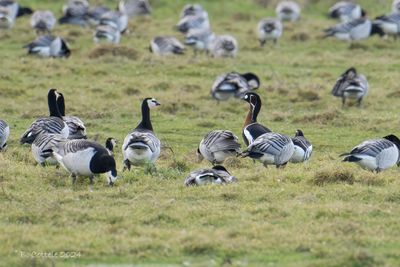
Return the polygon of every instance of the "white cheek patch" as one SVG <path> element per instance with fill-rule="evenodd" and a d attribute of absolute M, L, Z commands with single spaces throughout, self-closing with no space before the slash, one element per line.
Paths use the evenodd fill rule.
<path fill-rule="evenodd" d="M 255 80 L 250 80 L 248 83 L 251 88 L 253 88 L 253 89 L 258 87 L 259 86 L 257 81 Z"/>

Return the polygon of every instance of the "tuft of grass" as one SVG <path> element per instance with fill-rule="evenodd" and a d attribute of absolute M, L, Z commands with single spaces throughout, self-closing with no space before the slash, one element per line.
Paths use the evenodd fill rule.
<path fill-rule="evenodd" d="M 136 60 L 138 57 L 138 53 L 135 49 L 125 46 L 104 45 L 102 45 L 91 50 L 88 56 L 89 56 L 90 59 L 95 59 L 107 56 L 114 56 L 127 58 L 132 60 Z"/>
<path fill-rule="evenodd" d="M 349 170 L 345 169 L 338 168 L 332 169 L 333 168 L 328 168 L 326 169 L 320 170 L 316 172 L 312 180 L 315 185 L 324 186 L 322 185 L 340 183 L 352 184 L 355 182 L 355 178 L 353 172 Z"/>

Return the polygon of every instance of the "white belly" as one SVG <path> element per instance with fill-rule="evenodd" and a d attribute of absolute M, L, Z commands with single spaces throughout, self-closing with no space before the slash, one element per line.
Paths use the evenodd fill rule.
<path fill-rule="evenodd" d="M 137 165 L 143 164 L 146 163 L 154 163 L 158 156 L 153 153 L 152 152 L 148 147 L 146 148 L 140 149 L 136 149 L 129 147 L 124 151 L 124 158 L 129 160 L 132 164 Z"/>
<path fill-rule="evenodd" d="M 304 161 L 305 159 L 306 154 L 304 150 L 300 147 L 298 146 L 294 146 L 294 152 L 290 160 L 290 162 L 295 163 L 300 163 Z"/>
<path fill-rule="evenodd" d="M 92 148 L 88 148 L 88 149 L 76 152 L 77 153 L 71 153 L 67 154 L 63 157 L 62 158 L 61 162 L 64 168 L 71 173 L 78 175 L 85 176 L 89 176 L 93 174 L 90 169 L 90 162 L 94 154 L 94 149 Z"/>

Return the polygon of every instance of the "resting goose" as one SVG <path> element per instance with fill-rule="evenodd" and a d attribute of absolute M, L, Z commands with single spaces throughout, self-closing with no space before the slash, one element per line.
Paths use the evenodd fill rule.
<path fill-rule="evenodd" d="M 15 19 L 10 9 L 6 7 L 0 6 L 0 29 L 10 29 L 14 26 L 15 22 Z"/>
<path fill-rule="evenodd" d="M 212 43 L 216 37 L 216 35 L 207 28 L 203 28 L 205 29 L 190 29 L 187 33 L 185 37 L 185 44 L 192 47 L 194 49 L 195 55 L 200 51 L 206 51 L 208 54 L 211 43 Z"/>
<path fill-rule="evenodd" d="M 96 26 L 100 24 L 101 17 L 106 13 L 110 11 L 111 10 L 107 7 L 103 6 L 96 6 L 92 7 L 89 7 L 89 8 L 86 15 L 86 19 L 91 25 Z"/>
<path fill-rule="evenodd" d="M 160 154 L 160 146 L 161 148 L 160 140 L 155 136 L 150 118 L 150 109 L 160 105 L 154 98 L 147 98 L 143 100 L 141 108 L 142 112 L 142 119 L 138 126 L 129 134 L 125 137 L 122 149 L 124 160 L 124 169 L 130 170 L 131 164 L 135 165 L 150 164 L 154 165 L 154 163 L 158 158 Z"/>
<path fill-rule="evenodd" d="M 109 138 L 107 138 L 106 141 L 105 146 L 111 156 L 115 155 L 114 154 L 114 149 L 117 145 L 117 143 L 116 139 L 115 139 L 111 137 Z"/>
<path fill-rule="evenodd" d="M 50 113 L 50 117 L 40 118 L 33 122 L 29 128 L 25 132 L 22 136 L 20 140 L 20 144 L 32 144 L 38 135 L 45 133 L 61 134 L 60 135 L 65 138 L 68 138 L 69 133 L 69 129 L 67 125 L 62 118 L 62 117 L 57 105 L 57 94 L 58 94 L 56 89 L 50 89 L 48 93 L 48 105 Z"/>
<path fill-rule="evenodd" d="M 301 130 L 297 130 L 295 134 L 295 136 L 292 140 L 294 145 L 294 152 L 290 160 L 291 163 L 301 163 L 307 161 L 308 161 L 311 156 L 313 148 L 313 147 L 309 141 L 305 138 L 303 133 Z"/>
<path fill-rule="evenodd" d="M 184 46 L 177 38 L 170 36 L 160 36 L 152 39 L 149 48 L 152 53 L 159 55 L 184 54 L 185 47 Z"/>
<path fill-rule="evenodd" d="M 230 173 L 222 166 L 215 166 L 211 169 L 203 169 L 191 172 L 188 177 L 186 177 L 184 184 L 187 186 L 203 185 L 212 184 L 224 184 L 237 182 L 237 181 L 236 177 L 230 175 Z"/>
<path fill-rule="evenodd" d="M 259 112 L 261 108 L 262 103 L 260 98 L 258 94 L 251 92 L 244 95 L 243 100 L 249 103 L 249 111 L 244 123 L 242 131 L 243 138 L 246 145 L 248 146 L 253 143 L 255 139 L 262 135 L 266 133 L 271 132 L 271 130 L 258 123 L 257 122 L 257 117 Z"/>
<path fill-rule="evenodd" d="M 293 22 L 298 20 L 300 16 L 301 10 L 300 5 L 293 1 L 281 1 L 277 6 L 275 11 L 278 17 L 281 21 L 289 21 Z"/>
<path fill-rule="evenodd" d="M 260 86 L 260 81 L 258 77 L 252 73 L 248 73 L 240 74 L 236 72 L 231 72 L 229 73 L 223 74 L 217 77 L 212 87 L 211 92 L 212 97 L 218 101 L 223 101 L 227 100 L 231 97 L 242 98 L 244 94 L 252 90 L 258 89 Z"/>
<path fill-rule="evenodd" d="M 117 29 L 122 34 L 126 32 L 127 31 L 129 19 L 127 15 L 121 12 L 115 11 L 111 11 L 104 13 L 101 17 L 100 21 L 100 25 L 107 25 Z"/>
<path fill-rule="evenodd" d="M 35 11 L 32 16 L 31 19 L 30 23 L 33 29 L 34 28 L 37 32 L 38 33 L 50 33 L 51 31 L 54 27 L 57 21 L 52 12 L 48 10 L 43 10 L 45 11 Z"/>
<path fill-rule="evenodd" d="M 16 18 L 26 15 L 29 15 L 33 13 L 33 11 L 31 8 L 27 7 L 20 6 L 18 3 L 12 0 L 0 0 L 0 8 L 4 8 L 8 10 L 9 10 L 10 17 L 14 22 Z"/>
<path fill-rule="evenodd" d="M 208 16 L 204 16 L 203 14 L 196 14 L 194 15 L 188 15 L 181 18 L 176 27 L 178 31 L 179 31 L 185 34 L 189 32 L 189 30 L 193 29 L 197 29 L 210 30 L 210 25 L 209 21 Z"/>
<path fill-rule="evenodd" d="M 46 164 L 50 165 L 54 165 L 58 164 L 57 160 L 53 157 L 53 154 L 48 150 L 50 149 L 59 142 L 67 140 L 65 138 L 59 134 L 55 134 L 43 133 L 36 138 L 32 144 L 31 148 L 32 154 L 36 162 L 42 166 L 45 166 Z"/>
<path fill-rule="evenodd" d="M 89 7 L 89 3 L 85 0 L 69 0 L 63 7 L 63 17 L 62 17 L 57 21 L 61 24 L 69 24 L 78 25 L 84 27 L 88 24 L 87 23 L 86 17 Z"/>
<path fill-rule="evenodd" d="M 113 44 L 119 44 L 121 36 L 121 34 L 117 27 L 112 26 L 108 25 L 98 25 L 94 34 L 93 38 L 96 43 L 100 43 L 103 40 Z"/>
<path fill-rule="evenodd" d="M 399 13 L 400 11 L 400 0 L 394 0 L 392 4 L 392 11 L 395 12 Z"/>
<path fill-rule="evenodd" d="M 197 4 L 186 4 L 182 9 L 180 17 L 181 19 L 188 16 L 200 16 L 206 18 L 208 18 L 208 14 L 207 12 L 201 5 Z"/>
<path fill-rule="evenodd" d="M 214 57 L 232 57 L 232 58 L 236 57 L 238 50 L 238 44 L 236 40 L 233 36 L 229 35 L 221 35 L 216 37 L 215 37 L 213 41 L 210 43 L 209 50 L 210 55 Z"/>
<path fill-rule="evenodd" d="M 262 135 L 256 138 L 248 147 L 242 154 L 242 157 L 249 157 L 256 160 L 261 161 L 266 168 L 268 164 L 269 165 L 274 165 L 278 168 L 280 167 L 284 167 L 291 158 L 294 152 L 294 146 L 293 142 L 291 138 L 285 135 L 278 133 L 269 132 Z"/>
<path fill-rule="evenodd" d="M 329 10 L 329 15 L 330 17 L 335 19 L 339 19 L 343 22 L 346 22 L 358 19 L 362 16 L 363 11 L 360 5 L 347 1 L 340 1 L 332 6 Z"/>
<path fill-rule="evenodd" d="M 231 131 L 225 130 L 215 130 L 208 133 L 202 140 L 197 150 L 197 158 L 200 163 L 204 158 L 210 162 L 214 165 L 224 163 L 225 159 L 231 156 L 237 156 L 240 152 L 240 145 L 238 142 L 238 137 L 234 135 Z"/>
<path fill-rule="evenodd" d="M 23 47 L 28 49 L 28 54 L 32 54 L 37 55 L 43 57 L 70 57 L 71 52 L 66 43 L 62 38 L 49 35 L 41 35 L 34 41 Z"/>
<path fill-rule="evenodd" d="M 355 99 L 360 107 L 361 106 L 362 100 L 366 96 L 368 92 L 369 86 L 368 82 L 365 76 L 357 73 L 356 68 L 350 68 L 338 78 L 332 90 L 332 95 L 338 97 L 342 97 L 342 105 L 344 106 L 347 98 Z"/>
<path fill-rule="evenodd" d="M 152 11 L 152 9 L 150 5 L 148 0 L 121 0 L 118 7 L 119 11 L 123 13 L 128 15 L 130 17 L 141 16 L 150 15 Z"/>
<path fill-rule="evenodd" d="M 49 150 L 44 152 L 51 152 L 61 166 L 71 174 L 73 185 L 76 181 L 76 176 L 89 176 L 91 186 L 93 183 L 94 175 L 99 174 L 106 173 L 108 185 L 112 186 L 118 178 L 117 175 L 116 164 L 113 156 L 110 155 L 108 150 L 101 145 L 93 141 L 85 140 L 66 140 L 56 144 Z"/>
<path fill-rule="evenodd" d="M 260 21 L 257 28 L 257 32 L 259 41 L 261 46 L 264 46 L 267 41 L 271 40 L 275 43 L 277 43 L 277 40 L 281 37 L 283 30 L 283 25 L 280 20 L 273 18 L 265 18 Z"/>
<path fill-rule="evenodd" d="M 387 15 L 380 16 L 375 19 L 374 24 L 381 28 L 384 33 L 388 35 L 394 36 L 395 40 L 400 34 L 400 12 L 399 14 L 398 12 Z"/>
<path fill-rule="evenodd" d="M 69 132 L 68 139 L 85 139 L 87 138 L 86 133 L 86 128 L 82 120 L 79 118 L 75 116 L 65 116 L 65 103 L 64 98 L 62 93 L 58 93 L 57 104 L 60 112 L 64 121 L 67 125 L 69 129 Z"/>
<path fill-rule="evenodd" d="M 0 151 L 6 149 L 7 145 L 7 141 L 9 136 L 10 130 L 10 129 L 8 125 L 4 120 L 0 120 Z"/>
<path fill-rule="evenodd" d="M 354 162 L 363 168 L 368 170 L 373 171 L 379 172 L 384 170 L 390 168 L 396 164 L 399 164 L 399 158 L 400 140 L 394 135 L 389 135 L 379 139 L 374 139 L 365 141 L 353 148 L 351 152 L 342 154 L 339 156 L 346 156 L 343 160 L 345 162 Z"/>

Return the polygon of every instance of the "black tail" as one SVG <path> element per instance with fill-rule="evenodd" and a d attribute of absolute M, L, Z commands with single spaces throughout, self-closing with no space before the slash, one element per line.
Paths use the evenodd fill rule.
<path fill-rule="evenodd" d="M 357 162 L 361 160 L 361 159 L 356 157 L 352 155 L 350 155 L 348 156 L 343 159 L 343 162 Z"/>
<path fill-rule="evenodd" d="M 25 15 L 29 15 L 33 13 L 33 10 L 31 8 L 27 7 L 21 7 L 21 5 L 18 9 L 17 17 L 23 16 Z"/>

